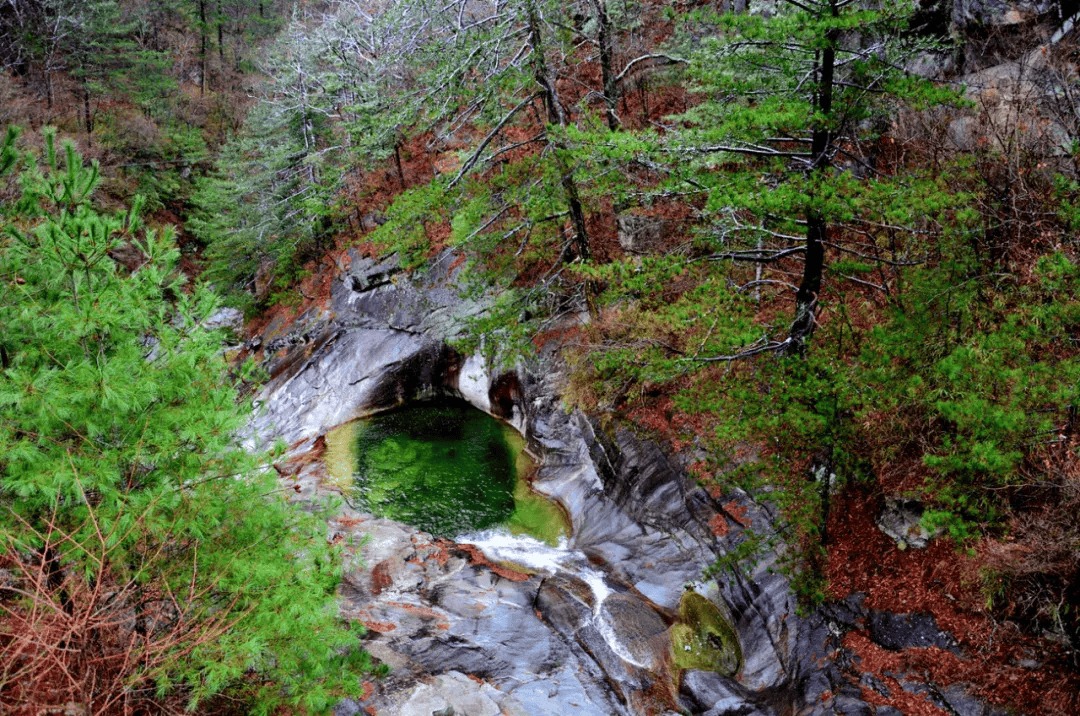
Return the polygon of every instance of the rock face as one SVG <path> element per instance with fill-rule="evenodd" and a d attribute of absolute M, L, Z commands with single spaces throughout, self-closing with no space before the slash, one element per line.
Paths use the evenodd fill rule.
<path fill-rule="evenodd" d="M 393 669 L 361 703 L 345 701 L 336 709 L 342 716 L 368 709 L 386 715 L 470 714 L 635 716 L 679 711 L 708 715 L 874 713 L 837 667 L 836 615 L 799 616 L 787 579 L 776 570 L 776 554 L 722 573 L 716 580 L 702 581 L 703 570 L 743 542 L 748 525 L 765 538 L 774 533 L 771 509 L 741 493 L 711 495 L 698 487 L 656 446 L 621 430 L 608 434 L 581 414 L 568 414 L 559 408 L 555 362 L 541 370 L 495 373 L 477 357 L 462 359 L 442 343 L 481 304 L 457 298 L 448 260 L 417 281 L 405 281 L 392 264 L 356 258 L 336 281 L 330 308 L 301 317 L 290 332 L 269 330 L 257 340 L 270 347 L 276 374 L 260 395 L 248 442 L 256 446 L 280 438 L 293 445 L 293 468 L 280 468 L 296 502 L 313 501 L 333 490 L 318 459 L 303 458 L 330 428 L 348 419 L 428 395 L 451 392 L 516 425 L 541 459 L 533 487 L 565 508 L 573 536 L 557 548 L 490 532 L 441 541 L 404 525 L 343 508 L 330 523 L 331 539 L 344 545 L 349 564 L 341 587 L 342 615 L 368 625 L 362 647 Z M 697 614 L 706 599 L 713 631 L 694 633 L 721 651 L 718 671 L 679 670 L 671 652 L 672 630 L 679 627 L 686 590 L 696 591 Z M 734 632 L 738 649 L 720 642 Z M 884 631 L 894 635 L 899 626 L 882 621 Z"/>
<path fill-rule="evenodd" d="M 964 28 L 970 26 L 979 26 L 1002 27 L 1025 23 L 1056 10 L 1056 5 L 1048 0 L 1038 0 L 1015 2 L 1007 0 L 953 0 L 951 7 L 951 16 L 953 27 Z"/>
<path fill-rule="evenodd" d="M 475 369 L 475 365 L 466 365 L 444 345 L 444 339 L 460 331 L 461 322 L 478 311 L 483 303 L 463 300 L 453 286 L 456 272 L 448 267 L 451 257 L 436 263 L 426 276 L 405 281 L 393 261 L 375 261 L 352 253 L 350 267 L 334 280 L 329 309 L 314 309 L 299 317 L 286 333 L 271 324 L 262 335 L 249 342 L 249 347 L 264 349 L 272 378 L 256 400 L 258 411 L 247 440 L 251 446 L 264 446 L 278 438 L 302 450 L 330 427 L 444 389 L 455 389 L 463 368 Z"/>

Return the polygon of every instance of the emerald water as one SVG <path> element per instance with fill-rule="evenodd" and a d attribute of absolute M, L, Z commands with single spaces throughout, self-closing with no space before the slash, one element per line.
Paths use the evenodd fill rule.
<path fill-rule="evenodd" d="M 515 533 L 526 533 L 552 543 L 565 533 L 564 518 L 558 508 L 529 489 L 525 477 L 531 467 L 520 436 L 495 419 L 463 402 L 444 402 L 413 405 L 337 428 L 327 436 L 326 466 L 355 508 L 417 527 L 436 536 L 452 537 L 504 525 Z"/>

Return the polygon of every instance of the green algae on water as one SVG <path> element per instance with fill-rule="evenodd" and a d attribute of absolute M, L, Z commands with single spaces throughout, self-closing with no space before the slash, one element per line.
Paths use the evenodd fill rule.
<path fill-rule="evenodd" d="M 554 501 L 534 491 L 526 478 L 533 473 L 535 466 L 525 447 L 525 438 L 508 426 L 501 425 L 508 443 L 516 457 L 515 469 L 517 477 L 513 493 L 515 508 L 506 524 L 512 535 L 528 535 L 555 547 L 562 538 L 568 537 L 570 531 L 567 516 L 561 507 Z"/>
<path fill-rule="evenodd" d="M 436 536 L 451 537 L 504 524 L 515 534 L 525 533 L 553 544 L 566 533 L 565 518 L 557 506 L 531 491 L 524 477 L 533 469 L 521 437 L 509 427 L 463 402 L 421 403 L 339 427 L 327 435 L 326 465 L 332 479 L 357 509 L 412 525 Z"/>

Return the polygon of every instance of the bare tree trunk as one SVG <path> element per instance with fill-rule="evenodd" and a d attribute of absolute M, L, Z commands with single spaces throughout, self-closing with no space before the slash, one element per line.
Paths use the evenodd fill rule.
<path fill-rule="evenodd" d="M 764 263 L 758 262 L 755 265 L 755 281 L 757 284 L 754 290 L 754 296 L 757 307 L 760 311 L 761 305 L 761 283 Z M 759 234 L 756 248 L 759 256 L 763 254 L 763 236 Z"/>
<path fill-rule="evenodd" d="M 206 86 L 206 73 L 207 35 L 206 12 L 206 0 L 198 0 L 200 27 L 200 95 L 204 95 Z"/>
<path fill-rule="evenodd" d="M 564 108 L 559 100 L 554 79 L 550 76 L 544 55 L 544 46 L 534 5 L 530 2 L 527 6 L 527 10 L 535 76 L 536 81 L 541 87 L 549 124 L 567 125 L 567 119 Z M 550 142 L 555 150 L 555 155 L 574 232 L 573 244 L 574 252 L 578 258 L 584 261 L 589 259 L 591 255 L 585 217 L 571 169 L 562 153 L 565 148 L 558 142 Z"/>
<path fill-rule="evenodd" d="M 401 187 L 402 191 L 405 191 L 406 187 L 406 183 L 403 171 L 400 150 L 401 145 L 400 141 L 395 142 L 394 151 L 395 161 Z"/>
<path fill-rule="evenodd" d="M 220 71 L 223 72 L 225 67 L 224 54 L 223 29 L 224 21 L 224 14 L 220 0 L 217 1 L 216 8 L 217 15 L 216 22 L 217 37 Z"/>
<path fill-rule="evenodd" d="M 91 112 L 89 86 L 84 76 L 81 81 L 83 100 L 84 125 L 88 137 L 92 134 L 93 128 L 93 124 Z"/>
<path fill-rule="evenodd" d="M 619 130 L 620 123 L 616 112 L 616 104 L 618 100 L 618 84 L 612 68 L 614 52 L 614 45 L 609 18 L 606 7 L 606 0 L 593 0 L 598 27 L 599 60 L 600 60 L 607 124 L 612 131 Z"/>

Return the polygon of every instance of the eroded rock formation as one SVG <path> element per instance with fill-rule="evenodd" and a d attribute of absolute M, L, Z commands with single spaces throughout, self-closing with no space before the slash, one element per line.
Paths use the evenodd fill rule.
<path fill-rule="evenodd" d="M 697 714 L 874 714 L 844 667 L 838 634 L 867 617 L 857 606 L 801 617 L 776 553 L 703 581 L 703 570 L 743 542 L 748 526 L 767 538 L 775 530 L 771 509 L 742 493 L 708 494 L 657 446 L 622 430 L 606 434 L 585 416 L 560 409 L 558 361 L 533 369 L 493 370 L 478 357 L 462 358 L 443 342 L 480 303 L 458 299 L 447 260 L 420 279 L 406 280 L 392 265 L 353 257 L 352 267 L 337 278 L 330 307 L 303 315 L 289 330 L 272 329 L 251 343 L 269 345 L 274 376 L 261 394 L 249 441 L 260 445 L 281 438 L 291 445 L 292 466 L 280 469 L 292 500 L 313 502 L 334 491 L 316 451 L 325 432 L 343 421 L 422 397 L 449 392 L 515 424 L 541 459 L 533 486 L 565 508 L 573 531 L 569 540 L 557 550 L 520 540 L 507 546 L 459 544 L 433 538 L 410 527 L 343 508 L 330 523 L 331 539 L 343 543 L 349 562 L 342 588 L 342 615 L 365 622 L 369 630 L 361 646 L 392 668 L 391 676 L 372 685 L 364 702 L 341 702 L 339 716 L 373 708 L 379 715 L 426 716 L 432 713 L 613 716 L 686 712 Z M 717 665 L 716 670 L 680 669 L 672 651 L 672 629 L 688 612 L 682 597 L 691 589 L 717 608 L 713 620 L 726 618 L 739 644 L 724 644 L 725 630 L 684 624 L 675 643 L 687 650 L 704 644 L 720 653 L 688 663 Z M 902 623 L 894 620 L 883 633 L 902 642 Z M 913 623 L 922 635 L 929 627 L 917 618 Z"/>

